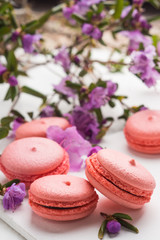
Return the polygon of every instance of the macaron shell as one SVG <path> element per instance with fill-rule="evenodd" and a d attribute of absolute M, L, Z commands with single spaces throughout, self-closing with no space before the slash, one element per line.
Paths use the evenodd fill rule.
<path fill-rule="evenodd" d="M 64 118 L 58 117 L 50 117 L 46 118 L 43 118 L 31 121 L 23 124 L 17 129 L 15 135 L 17 140 L 18 139 L 29 137 L 46 137 L 46 131 L 48 127 L 53 126 L 58 126 L 63 129 L 70 127 L 70 125 L 68 121 Z"/>
<path fill-rule="evenodd" d="M 89 182 L 82 178 L 77 177 L 69 175 L 55 175 L 53 176 L 49 176 L 38 179 L 32 183 L 31 187 L 30 188 L 30 192 L 36 197 L 43 200 L 47 201 L 51 201 L 70 202 L 82 201 L 88 199 L 92 197 L 94 193 L 94 189 L 93 188 L 89 183 Z"/>
<path fill-rule="evenodd" d="M 140 189 L 147 190 L 153 190 L 155 187 L 155 181 L 153 177 L 149 171 L 136 161 L 134 159 L 129 156 L 111 149 L 101 149 L 97 154 L 97 158 L 100 163 L 103 167 L 105 169 L 106 169 L 113 174 L 119 178 L 117 179 L 125 180 L 125 182 Z M 134 164 L 132 164 L 132 161 L 134 161 Z"/>
<path fill-rule="evenodd" d="M 129 133 L 133 138 L 138 139 L 154 139 L 159 139 L 160 141 L 160 111 L 154 110 L 147 110 L 139 112 L 138 112 L 133 115 L 127 120 L 125 128 L 125 131 Z"/>
<path fill-rule="evenodd" d="M 30 184 L 38 178 L 40 178 L 47 175 L 47 176 L 50 175 L 67 174 L 69 170 L 70 167 L 69 162 L 69 157 L 67 153 L 68 152 L 64 152 L 64 158 L 60 165 L 56 168 L 55 169 L 51 169 L 49 172 L 41 174 L 33 175 L 23 175 L 19 173 L 14 174 L 5 169 L 1 163 L 0 161 L 0 168 L 5 175 L 9 180 L 12 180 L 18 178 L 20 181 L 25 183 L 27 189 L 28 187 L 29 189 Z"/>
<path fill-rule="evenodd" d="M 100 192 L 105 196 L 111 200 L 119 204 L 128 208 L 134 209 L 138 209 L 142 207 L 144 205 L 142 204 L 135 203 L 128 201 L 130 200 L 125 200 L 119 197 L 110 191 L 95 179 L 95 177 L 94 177 L 89 173 L 87 169 L 86 168 L 85 172 L 88 179 L 91 184 Z"/>
<path fill-rule="evenodd" d="M 16 174 L 20 173 L 22 175 L 30 175 L 43 174 L 58 167 L 64 158 L 64 150 L 60 145 L 53 141 L 48 139 L 40 138 L 34 137 L 36 138 L 30 138 L 22 139 L 15 141 L 8 145 L 2 154 L 1 159 L 1 165 L 10 172 L 16 175 Z"/>

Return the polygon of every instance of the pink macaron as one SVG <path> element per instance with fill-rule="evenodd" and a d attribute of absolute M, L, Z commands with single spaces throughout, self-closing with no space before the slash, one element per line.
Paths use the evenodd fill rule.
<path fill-rule="evenodd" d="M 36 180 L 31 184 L 29 192 L 29 202 L 33 211 L 38 215 L 45 218 L 54 220 L 59 221 L 65 221 L 79 219 L 85 217 L 89 215 L 93 212 L 96 207 L 98 199 L 98 196 L 91 185 L 88 181 L 82 178 L 74 176 L 68 175 L 51 175 L 53 176 L 48 176 L 40 178 Z"/>
<path fill-rule="evenodd" d="M 160 153 L 160 111 L 152 110 L 144 110 L 146 111 L 141 111 L 136 113 L 130 117 L 127 121 L 124 129 L 124 133 L 129 146 L 133 149 L 140 152 L 153 154 Z"/>
<path fill-rule="evenodd" d="M 43 118 L 35 120 L 22 124 L 16 131 L 15 135 L 16 139 L 19 139 L 29 137 L 46 137 L 46 131 L 48 127 L 53 126 L 58 126 L 63 129 L 70 127 L 70 123 L 64 118 L 60 117 L 49 117 L 47 118 Z"/>
<path fill-rule="evenodd" d="M 129 208 L 137 209 L 142 207 L 145 203 L 149 202 L 152 194 L 155 187 L 155 181 L 153 177 L 148 170 L 145 169 L 142 165 L 137 162 L 131 157 L 119 152 L 109 149 L 103 149 L 96 153 L 92 154 L 86 161 L 86 175 L 90 183 L 105 196 L 119 204 Z"/>
<path fill-rule="evenodd" d="M 66 174 L 69 170 L 69 158 L 67 153 L 60 145 L 53 141 L 45 138 L 31 137 L 33 138 L 26 138 L 14 141 L 6 147 L 1 156 L 0 161 L 0 168 L 9 180 L 10 179 L 18 178 L 20 181 L 25 183 L 27 187 L 36 179 L 43 176 L 55 174 Z"/>

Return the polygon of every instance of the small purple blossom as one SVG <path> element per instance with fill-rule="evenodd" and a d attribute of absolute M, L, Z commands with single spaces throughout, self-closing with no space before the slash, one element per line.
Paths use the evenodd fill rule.
<path fill-rule="evenodd" d="M 18 81 L 16 77 L 14 76 L 10 76 L 8 79 L 8 83 L 12 86 L 16 86 L 18 83 Z"/>
<path fill-rule="evenodd" d="M 128 37 L 130 41 L 129 43 L 128 52 L 131 53 L 135 50 L 138 50 L 139 48 L 140 43 L 142 43 L 144 47 L 146 47 L 152 44 L 152 42 L 150 38 L 146 36 L 144 36 L 139 30 L 136 30 L 132 31 L 123 31 L 121 32 L 124 36 Z"/>
<path fill-rule="evenodd" d="M 112 221 L 108 221 L 106 227 L 107 231 L 112 234 L 115 234 L 119 232 L 121 228 L 121 225 L 118 221 L 114 220 L 110 220 Z"/>
<path fill-rule="evenodd" d="M 114 95 L 115 91 L 116 93 L 117 88 L 117 84 L 109 80 L 108 82 L 107 80 L 107 96 L 109 96 L 109 97 L 113 95 Z"/>
<path fill-rule="evenodd" d="M 91 6 L 95 4 L 97 4 L 104 1 L 105 0 L 87 0 L 87 1 L 85 0 L 81 0 L 81 3 L 85 4 L 87 6 Z"/>
<path fill-rule="evenodd" d="M 22 202 L 24 198 L 26 195 L 25 188 L 25 184 L 23 183 L 19 183 L 17 186 L 14 182 L 11 186 L 12 187 L 7 188 L 5 194 L 3 198 L 3 205 L 4 209 L 9 210 L 10 208 L 13 212 L 15 210 L 17 206 L 19 206 Z"/>
<path fill-rule="evenodd" d="M 141 111 L 148 110 L 148 108 L 144 106 L 143 106 L 138 110 Z"/>
<path fill-rule="evenodd" d="M 94 88 L 88 96 L 88 102 L 84 104 L 83 105 L 84 108 L 89 110 L 99 108 L 103 105 L 104 105 L 110 100 L 110 96 L 112 96 L 115 92 L 117 89 L 117 85 L 111 81 L 107 81 L 106 84 L 106 88 L 100 87 L 98 87 Z"/>
<path fill-rule="evenodd" d="M 69 97 L 75 98 L 73 97 L 75 97 L 75 93 L 74 89 L 72 89 L 66 86 L 66 81 L 71 81 L 71 77 L 69 76 L 65 77 L 64 77 L 58 85 L 54 85 L 54 89 L 60 93 L 61 93 Z"/>
<path fill-rule="evenodd" d="M 88 96 L 89 101 L 83 105 L 84 108 L 89 110 L 99 108 L 103 105 L 104 105 L 108 102 L 109 98 L 107 98 L 107 88 L 99 87 L 95 87 L 97 88 L 94 88 Z"/>
<path fill-rule="evenodd" d="M 72 125 L 76 126 L 77 130 L 83 138 L 87 139 L 89 141 L 94 144 L 96 144 L 100 141 L 96 139 L 96 137 L 99 132 L 99 125 L 97 121 L 95 116 L 87 110 L 81 107 L 77 106 L 78 107 L 75 107 L 72 113 L 73 114 L 65 114 L 66 118 L 67 116 L 71 124 Z"/>
<path fill-rule="evenodd" d="M 84 25 L 83 23 L 82 29 L 82 33 L 88 35 L 97 40 L 101 39 L 102 37 L 102 32 L 98 29 L 100 28 L 95 27 L 91 24 L 85 23 Z"/>
<path fill-rule="evenodd" d="M 0 75 L 2 75 L 5 71 L 6 73 L 7 68 L 1 64 L 0 65 Z"/>
<path fill-rule="evenodd" d="M 82 33 L 86 34 L 87 35 L 91 35 L 92 31 L 93 31 L 94 27 L 92 24 L 86 23 L 84 25 L 83 23 L 82 29 Z"/>
<path fill-rule="evenodd" d="M 127 23 L 134 29 L 139 30 L 137 29 L 144 30 L 148 30 L 152 27 L 151 26 L 147 21 L 141 14 L 137 9 L 133 9 L 133 8 L 130 4 L 130 6 L 125 7 L 122 12 L 121 17 L 123 19 L 132 11 L 131 17 L 129 20 L 125 20 L 130 22 Z"/>
<path fill-rule="evenodd" d="M 88 157 L 92 155 L 93 153 L 97 153 L 98 151 L 102 149 L 102 147 L 101 147 L 97 145 L 98 146 L 93 147 L 90 152 L 89 151 Z"/>
<path fill-rule="evenodd" d="M 35 46 L 34 48 L 34 44 L 39 44 L 39 42 L 42 37 L 40 34 L 35 34 L 33 35 L 29 34 L 25 34 L 24 36 L 23 34 L 22 40 L 22 44 L 25 52 L 28 53 L 35 53 L 36 51 Z"/>
<path fill-rule="evenodd" d="M 98 40 L 102 38 L 102 32 L 98 29 L 100 28 L 95 27 L 97 28 L 94 28 L 94 29 L 91 34 L 91 35 L 94 39 Z"/>
<path fill-rule="evenodd" d="M 57 62 L 61 64 L 64 69 L 65 70 L 69 70 L 71 63 L 71 62 L 68 52 L 65 47 L 62 47 L 59 52 L 55 57 L 55 61 L 57 64 Z"/>
<path fill-rule="evenodd" d="M 48 105 L 49 106 L 47 106 L 44 108 L 42 110 L 40 114 L 41 117 L 52 117 L 54 113 L 54 111 L 52 107 Z"/>
<path fill-rule="evenodd" d="M 11 39 L 13 42 L 17 40 L 19 36 L 20 33 L 18 31 L 14 31 L 12 34 Z"/>
<path fill-rule="evenodd" d="M 132 66 L 130 67 L 130 71 L 135 74 L 139 74 L 141 78 L 148 87 L 154 86 L 156 83 L 157 79 L 160 79 L 160 75 L 154 67 L 155 67 L 155 62 L 154 64 L 153 58 L 156 54 L 156 51 L 154 46 L 147 46 L 144 51 L 135 51 L 132 53 L 133 63 L 132 61 Z"/>
<path fill-rule="evenodd" d="M 76 127 L 72 127 L 65 129 L 67 130 L 62 130 L 60 127 L 56 126 L 52 126 L 47 129 L 47 136 L 48 138 L 53 140 L 60 144 L 68 153 L 69 154 L 70 166 L 70 170 L 73 171 L 79 171 L 82 167 L 84 163 L 84 158 L 83 160 L 82 156 L 87 156 L 90 151 L 92 147 L 90 143 L 83 138 L 77 131 Z"/>

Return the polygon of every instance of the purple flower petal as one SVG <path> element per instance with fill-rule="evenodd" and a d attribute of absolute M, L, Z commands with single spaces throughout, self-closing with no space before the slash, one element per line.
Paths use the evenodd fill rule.
<path fill-rule="evenodd" d="M 7 188 L 6 192 L 3 198 L 3 205 L 4 209 L 8 210 L 10 209 L 14 211 L 16 208 L 16 207 L 20 205 L 26 195 L 25 188 L 25 184 L 23 183 L 21 183 L 17 185 L 14 183 L 10 186 L 12 187 Z"/>
<path fill-rule="evenodd" d="M 5 66 L 4 68 L 4 66 L 0 64 L 0 75 L 1 75 L 7 70 Z"/>
<path fill-rule="evenodd" d="M 22 38 L 22 44 L 25 52 L 28 53 L 34 53 L 35 51 L 34 44 L 37 43 L 38 43 L 42 36 L 39 34 L 35 34 L 33 35 L 29 34 L 25 34 Z"/>
<path fill-rule="evenodd" d="M 50 126 L 47 130 L 47 138 L 48 138 L 55 141 L 60 144 L 61 144 L 64 139 L 64 129 L 63 131 L 60 127 L 56 126 Z"/>
<path fill-rule="evenodd" d="M 47 106 L 44 108 L 42 110 L 40 114 L 41 117 L 52 117 L 54 113 L 54 111 L 52 107 L 48 105 L 49 106 Z"/>
<path fill-rule="evenodd" d="M 54 85 L 54 89 L 59 92 L 69 97 L 75 98 L 73 97 L 75 97 L 75 91 L 72 89 L 66 86 L 66 81 L 70 81 L 71 79 L 71 77 L 69 76 L 65 77 L 64 77 L 58 85 Z"/>
<path fill-rule="evenodd" d="M 121 225 L 118 221 L 114 220 L 110 220 L 112 221 L 108 221 L 106 227 L 107 231 L 110 233 L 115 234 L 119 232 L 121 228 Z"/>
<path fill-rule="evenodd" d="M 102 147 L 98 146 L 96 146 L 92 148 L 88 155 L 88 157 L 92 155 L 93 153 L 97 153 L 98 151 L 102 149 Z"/>
<path fill-rule="evenodd" d="M 61 64 L 64 69 L 65 70 L 69 70 L 71 63 L 68 52 L 67 51 L 65 47 L 62 47 L 59 52 L 55 57 L 55 60 L 56 64 L 57 62 Z"/>
<path fill-rule="evenodd" d="M 47 136 L 48 138 L 53 140 L 60 144 L 68 153 L 69 154 L 70 166 L 70 170 L 73 171 L 79 171 L 81 168 L 84 162 L 83 158 L 82 157 L 83 155 L 87 156 L 92 147 L 90 143 L 81 137 L 79 133 L 77 132 L 76 127 L 72 127 L 65 129 L 67 130 L 62 130 L 62 129 L 56 126 L 52 126 L 47 129 Z"/>
<path fill-rule="evenodd" d="M 18 83 L 18 81 L 16 77 L 14 76 L 10 76 L 8 80 L 8 83 L 12 86 L 16 86 Z"/>

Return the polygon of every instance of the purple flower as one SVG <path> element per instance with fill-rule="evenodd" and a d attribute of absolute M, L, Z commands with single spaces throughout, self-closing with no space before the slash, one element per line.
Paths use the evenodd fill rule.
<path fill-rule="evenodd" d="M 64 69 L 65 70 L 69 70 L 71 63 L 69 55 L 65 47 L 62 47 L 59 52 L 55 57 L 55 61 L 57 64 L 57 62 L 61 64 Z"/>
<path fill-rule="evenodd" d="M 108 101 L 109 99 L 107 97 L 107 88 L 99 87 L 95 87 L 97 88 L 94 88 L 91 92 L 88 97 L 89 99 L 88 103 L 85 103 L 83 107 L 86 109 L 90 110 L 93 109 L 99 108 L 103 105 L 105 105 Z"/>
<path fill-rule="evenodd" d="M 122 12 L 121 15 L 122 20 L 124 18 L 128 15 L 132 8 L 132 6 L 130 5 L 126 7 L 125 7 Z"/>
<path fill-rule="evenodd" d="M 5 66 L 4 68 L 4 66 L 0 64 L 0 75 L 1 75 L 7 70 Z"/>
<path fill-rule="evenodd" d="M 138 110 L 141 111 L 148 110 L 148 108 L 144 106 L 143 106 Z"/>
<path fill-rule="evenodd" d="M 65 7 L 63 10 L 63 14 L 66 19 L 73 25 L 77 24 L 76 23 L 76 21 L 72 18 L 72 14 L 80 12 L 78 11 L 79 9 L 77 5 L 73 5 L 73 6 L 69 8 L 70 7 Z"/>
<path fill-rule="evenodd" d="M 22 44 L 25 52 L 28 53 L 35 53 L 36 51 L 35 46 L 34 48 L 34 44 L 39 44 L 39 42 L 42 37 L 40 34 L 35 34 L 33 35 L 29 34 L 25 34 L 22 38 Z"/>
<path fill-rule="evenodd" d="M 112 96 L 114 94 L 117 89 L 117 85 L 111 81 L 107 81 L 106 84 L 106 88 L 100 87 L 98 87 L 94 88 L 88 96 L 89 101 L 83 105 L 84 108 L 89 110 L 97 108 L 99 108 L 103 105 L 105 105 L 109 100 L 111 95 Z"/>
<path fill-rule="evenodd" d="M 160 78 L 160 74 L 154 69 L 155 65 L 153 58 L 156 54 L 155 47 L 153 46 L 147 46 L 144 51 L 136 51 L 132 53 L 133 63 L 132 61 L 132 66 L 130 67 L 130 71 L 135 74 L 139 74 L 141 78 L 148 87 L 154 86 L 156 83 L 157 79 L 159 79 Z"/>
<path fill-rule="evenodd" d="M 16 86 L 18 83 L 18 81 L 16 77 L 14 76 L 10 76 L 8 80 L 8 83 L 12 86 Z"/>
<path fill-rule="evenodd" d="M 99 125 L 97 121 L 95 116 L 87 110 L 81 107 L 77 106 L 73 111 L 72 114 L 65 114 L 66 117 L 68 117 L 71 124 L 72 125 L 76 126 L 77 130 L 83 138 L 87 139 L 89 141 L 94 144 L 96 144 L 100 141 L 96 139 L 96 137 L 99 132 Z"/>
<path fill-rule="evenodd" d="M 74 89 L 72 89 L 66 86 L 66 81 L 70 81 L 71 79 L 71 77 L 69 76 L 65 77 L 64 77 L 58 85 L 54 85 L 54 89 L 60 93 L 61 93 L 69 97 L 73 97 L 73 98 L 75 97 L 75 93 Z"/>
<path fill-rule="evenodd" d="M 47 107 L 46 105 L 45 109 L 44 107 L 40 114 L 41 117 L 52 117 L 54 113 L 54 111 L 52 107 L 48 105 Z"/>
<path fill-rule="evenodd" d="M 90 152 L 89 151 L 88 157 L 92 155 L 93 153 L 97 153 L 98 151 L 102 149 L 102 147 L 101 147 L 97 145 L 98 146 L 93 147 Z"/>
<path fill-rule="evenodd" d="M 5 194 L 3 198 L 3 205 L 4 209 L 8 210 L 10 209 L 14 211 L 16 208 L 16 207 L 20 205 L 26 195 L 25 188 L 25 184 L 23 183 L 19 183 L 17 186 L 14 182 L 11 186 L 12 187 L 7 188 Z"/>
<path fill-rule="evenodd" d="M 100 28 L 95 27 L 91 24 L 85 23 L 84 25 L 83 23 L 82 29 L 82 33 L 88 35 L 97 40 L 101 39 L 102 35 L 102 32 L 98 29 Z"/>
<path fill-rule="evenodd" d="M 107 80 L 107 96 L 109 96 L 109 97 L 113 95 L 114 95 L 115 91 L 116 93 L 117 88 L 117 84 L 109 80 L 108 82 Z"/>
<path fill-rule="evenodd" d="M 91 35 L 92 32 L 94 28 L 95 27 L 91 24 L 86 23 L 82 25 L 82 33 L 86 34 L 87 35 Z"/>
<path fill-rule="evenodd" d="M 114 220 L 110 220 L 112 221 L 108 221 L 106 227 L 107 231 L 110 233 L 115 234 L 119 232 L 121 228 L 121 225 L 118 221 Z"/>
<path fill-rule="evenodd" d="M 11 39 L 12 41 L 16 41 L 20 33 L 18 31 L 14 31 L 12 34 Z"/>
<path fill-rule="evenodd" d="M 145 36 L 138 30 L 133 30 L 135 31 L 124 31 L 120 32 L 125 36 L 128 37 L 130 41 L 128 49 L 129 54 L 130 53 L 134 51 L 134 50 L 138 50 L 139 48 L 140 43 L 142 43 L 144 47 L 146 47 L 152 44 L 152 42 L 150 38 Z"/>
<path fill-rule="evenodd" d="M 123 19 L 131 12 L 132 9 L 132 13 L 130 19 L 126 20 L 125 25 L 126 23 L 134 29 L 139 30 L 137 29 L 144 30 L 148 30 L 152 27 L 151 26 L 147 21 L 141 14 L 137 9 L 133 9 L 132 6 L 127 6 L 127 7 L 123 9 L 121 16 L 122 20 Z M 127 22 L 128 21 L 130 22 Z"/>
<path fill-rule="evenodd" d="M 100 28 L 95 27 L 97 28 L 94 28 L 94 29 L 91 34 L 91 35 L 94 39 L 98 40 L 102 38 L 102 32 L 98 29 Z"/>
<path fill-rule="evenodd" d="M 82 168 L 84 163 L 84 158 L 83 160 L 82 156 L 87 156 L 90 151 L 92 147 L 90 143 L 87 141 L 77 132 L 76 127 L 72 127 L 65 129 L 67 130 L 62 130 L 60 127 L 56 126 L 52 126 L 47 129 L 47 136 L 48 138 L 53 140 L 60 144 L 68 153 L 69 154 L 70 166 L 70 170 L 73 171 L 78 171 Z"/>

